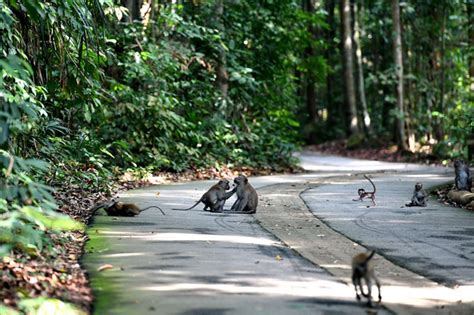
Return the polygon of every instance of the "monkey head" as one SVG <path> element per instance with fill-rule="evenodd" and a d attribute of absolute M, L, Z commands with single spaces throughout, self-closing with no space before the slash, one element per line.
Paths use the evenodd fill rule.
<path fill-rule="evenodd" d="M 456 159 L 455 161 L 454 159 L 454 168 L 457 169 L 461 167 L 463 164 L 464 166 L 464 161 L 460 159 Z"/>
<path fill-rule="evenodd" d="M 248 178 L 244 175 L 239 175 L 238 177 L 234 178 L 234 183 L 238 186 L 245 184 L 249 183 L 248 182 Z"/>
<path fill-rule="evenodd" d="M 226 190 L 230 189 L 230 185 L 228 180 L 226 179 L 221 179 L 223 180 L 219 180 L 218 185 L 225 189 Z"/>
<path fill-rule="evenodd" d="M 418 191 L 422 190 L 423 186 L 422 183 L 416 183 L 415 186 L 415 190 Z"/>
<path fill-rule="evenodd" d="M 358 195 L 360 196 L 364 194 L 365 194 L 365 189 L 361 188 L 359 189 L 358 190 Z"/>

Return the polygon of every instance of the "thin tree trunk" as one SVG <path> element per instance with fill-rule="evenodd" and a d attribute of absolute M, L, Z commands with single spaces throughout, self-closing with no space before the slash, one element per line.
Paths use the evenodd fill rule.
<path fill-rule="evenodd" d="M 465 4 L 467 5 L 468 26 L 468 42 L 470 43 L 470 47 L 474 47 L 474 3 L 469 1 Z M 470 53 L 468 63 L 470 80 L 469 82 L 470 87 L 471 95 L 474 95 L 474 53 Z M 474 127 L 471 123 L 470 129 L 471 127 L 470 135 L 467 140 L 468 152 L 468 157 L 469 161 L 474 161 Z"/>
<path fill-rule="evenodd" d="M 325 3 L 325 8 L 328 13 L 328 25 L 329 27 L 326 33 L 327 46 L 325 50 L 325 57 L 331 70 L 335 68 L 334 61 L 334 52 L 337 51 L 334 43 L 334 39 L 336 36 L 335 7 L 336 5 L 335 0 L 326 0 Z M 338 115 L 342 112 L 336 106 L 334 99 L 334 86 L 335 76 L 333 71 L 328 71 L 326 77 L 326 101 L 328 113 L 328 118 L 327 122 L 328 126 L 332 127 L 336 126 L 339 119 Z"/>
<path fill-rule="evenodd" d="M 353 72 L 353 53 L 352 40 L 351 19 L 350 0 L 341 0 L 340 5 L 342 29 L 343 56 L 344 76 L 345 93 L 346 101 L 346 106 L 348 110 L 349 122 L 349 131 L 351 135 L 360 133 L 358 126 L 355 91 Z"/>
<path fill-rule="evenodd" d="M 316 84 L 313 69 L 309 69 L 306 72 L 306 91 L 305 95 L 306 105 L 310 120 L 310 123 L 316 123 L 319 119 L 317 111 L 316 94 Z M 304 10 L 310 14 L 314 14 L 315 8 L 312 0 L 304 0 Z M 314 51 L 312 47 L 305 48 L 305 58 L 312 58 L 314 55 Z M 313 39 L 316 40 L 316 31 L 313 25 L 308 25 L 308 30 L 311 34 Z"/>
<path fill-rule="evenodd" d="M 417 103 L 414 99 L 414 82 L 411 78 L 406 81 L 407 93 L 406 92 L 407 103 L 407 113 L 410 113 L 406 119 L 407 137 L 408 144 L 408 148 L 410 152 L 415 152 L 416 136 L 412 126 L 413 124 L 413 120 L 412 118 L 417 111 Z M 414 68 L 413 66 L 414 62 L 413 54 L 411 52 L 412 48 L 413 34 L 412 27 L 408 26 L 403 31 L 405 35 L 408 33 L 411 36 L 405 36 L 405 42 L 407 47 L 405 52 L 404 59 L 405 57 L 408 73 L 409 74 L 413 74 Z"/>
<path fill-rule="evenodd" d="M 396 85 L 396 107 L 398 111 L 398 114 L 396 118 L 396 137 L 398 146 L 402 150 L 406 150 L 408 149 L 406 141 L 405 129 L 404 112 L 404 105 L 403 82 L 403 65 L 401 32 L 400 17 L 400 9 L 399 0 L 392 0 L 392 9 L 393 31 L 394 43 L 394 60 L 397 84 Z"/>
<path fill-rule="evenodd" d="M 361 28 L 359 20 L 359 16 L 362 16 L 362 12 L 359 14 L 357 7 L 357 1 L 354 4 L 354 42 L 356 49 L 356 59 L 358 79 L 358 91 L 363 118 L 363 122 L 364 130 L 367 136 L 372 137 L 373 133 L 370 116 L 368 112 L 365 90 L 362 57 L 362 51 L 361 47 L 360 38 Z"/>
<path fill-rule="evenodd" d="M 446 40 L 445 36 L 446 28 L 446 2 L 447 1 L 443 0 L 442 16 L 441 35 L 440 63 L 440 68 L 441 66 L 440 73 L 440 101 L 439 110 L 441 113 L 445 113 L 445 92 L 446 94 L 445 69 L 446 65 L 445 58 Z M 444 131 L 442 119 L 438 118 L 437 120 L 436 133 L 437 139 L 440 140 L 444 137 Z"/>
<path fill-rule="evenodd" d="M 223 47 L 219 47 L 219 53 L 217 62 L 216 73 L 216 82 L 217 86 L 221 93 L 222 99 L 225 103 L 226 98 L 227 100 L 229 86 L 228 75 L 226 64 L 226 55 L 225 51 Z M 215 10 L 216 13 L 217 27 L 219 31 L 223 34 L 225 30 L 225 25 L 224 27 L 223 21 L 224 7 L 223 0 L 217 0 Z"/>
<path fill-rule="evenodd" d="M 470 43 L 470 47 L 474 47 L 474 3 L 468 1 L 466 5 L 467 5 L 468 25 L 467 24 L 468 32 L 468 42 Z M 470 89 L 473 94 L 474 92 L 474 55 L 472 52 L 469 56 L 469 63 L 468 68 L 469 66 L 470 84 Z"/>
<path fill-rule="evenodd" d="M 143 1 L 141 0 L 122 0 L 122 2 L 123 6 L 127 8 L 129 13 L 128 18 L 128 22 L 132 22 L 137 20 L 141 20 L 141 18 L 140 9 Z"/>

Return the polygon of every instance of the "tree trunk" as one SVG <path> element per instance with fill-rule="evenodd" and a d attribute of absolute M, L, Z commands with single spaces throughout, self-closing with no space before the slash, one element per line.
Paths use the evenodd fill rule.
<path fill-rule="evenodd" d="M 470 47 L 474 47 L 474 3 L 468 1 L 466 4 L 467 5 L 468 25 L 467 24 L 468 30 L 468 41 L 470 45 Z M 469 56 L 469 63 L 468 68 L 469 66 L 470 84 L 470 89 L 473 94 L 474 92 L 474 55 L 472 52 Z"/>
<path fill-rule="evenodd" d="M 336 33 L 335 8 L 336 4 L 335 0 L 326 0 L 325 3 L 325 8 L 328 13 L 328 28 L 326 32 L 326 36 L 327 46 L 325 49 L 325 57 L 331 70 L 335 68 L 334 61 L 334 52 L 337 51 L 336 46 L 334 44 L 334 40 L 336 37 Z M 326 101 L 328 113 L 328 118 L 327 122 L 328 126 L 332 128 L 337 125 L 338 121 L 340 120 L 338 116 L 341 114 L 340 103 L 336 103 L 334 99 L 334 86 L 335 76 L 333 71 L 328 71 L 326 77 Z"/>
<path fill-rule="evenodd" d="M 362 53 L 360 41 L 361 26 L 359 20 L 359 16 L 362 16 L 362 12 L 359 13 L 357 7 L 357 1 L 354 4 L 354 42 L 356 49 L 356 56 L 358 80 L 358 93 L 361 107 L 362 111 L 363 121 L 364 130 L 367 136 L 372 137 L 373 133 L 370 116 L 368 112 L 365 90 L 362 59 Z"/>
<path fill-rule="evenodd" d="M 137 20 L 141 20 L 141 16 L 140 9 L 143 3 L 143 0 L 122 0 L 122 5 L 127 8 L 129 13 L 128 18 L 128 22 L 132 22 Z"/>
<path fill-rule="evenodd" d="M 225 102 L 227 98 L 229 86 L 228 75 L 226 64 L 226 54 L 224 48 L 221 46 L 219 46 L 219 53 L 217 62 L 216 73 L 216 82 L 217 86 L 221 93 L 222 101 Z M 225 28 L 223 21 L 224 7 L 223 0 L 217 0 L 215 8 L 217 25 L 217 29 L 219 30 L 221 34 L 224 34 Z"/>
<path fill-rule="evenodd" d="M 446 88 L 445 77 L 445 70 L 446 64 L 445 59 L 446 37 L 446 2 L 447 1 L 443 0 L 442 16 L 441 35 L 440 63 L 440 96 L 439 112 L 445 113 L 445 93 Z M 437 121 L 436 131 L 436 135 L 438 140 L 442 140 L 444 136 L 444 132 L 443 123 L 442 119 L 438 118 Z"/>
<path fill-rule="evenodd" d="M 341 0 L 340 5 L 342 32 L 343 54 L 344 78 L 344 82 L 346 105 L 347 110 L 348 108 L 349 124 L 349 129 L 350 135 L 352 135 L 360 133 L 358 126 L 355 91 L 353 72 L 353 55 L 352 40 L 351 19 L 350 0 Z"/>
<path fill-rule="evenodd" d="M 396 138 L 399 149 L 404 150 L 408 149 L 406 141 L 405 131 L 404 110 L 403 80 L 403 65 L 401 32 L 400 17 L 400 11 L 399 0 L 392 0 L 392 9 L 393 31 L 393 35 L 394 39 L 393 43 L 394 51 L 394 60 L 396 76 L 396 106 L 398 113 L 396 119 Z"/>
<path fill-rule="evenodd" d="M 468 27 L 468 42 L 470 43 L 469 47 L 474 47 L 474 3 L 468 1 L 466 4 L 467 5 Z M 469 161 L 474 161 L 474 125 L 470 124 L 472 125 L 467 128 L 471 128 L 470 137 L 469 135 L 467 141 L 468 151 L 468 157 Z M 468 62 L 470 81 L 469 80 L 471 95 L 474 95 L 474 53 L 470 53 Z"/>
<path fill-rule="evenodd" d="M 317 111 L 316 94 L 316 84 L 313 69 L 307 69 L 306 74 L 306 78 L 305 82 L 306 88 L 305 96 L 306 105 L 308 113 L 310 119 L 310 123 L 316 123 L 319 119 Z M 314 3 L 310 0 L 304 0 L 304 10 L 310 14 L 314 14 L 315 10 Z M 312 58 L 314 55 L 314 49 L 311 47 L 307 47 L 305 50 L 305 58 Z M 308 30 L 311 34 L 313 40 L 316 40 L 316 31 L 313 25 L 308 25 Z"/>

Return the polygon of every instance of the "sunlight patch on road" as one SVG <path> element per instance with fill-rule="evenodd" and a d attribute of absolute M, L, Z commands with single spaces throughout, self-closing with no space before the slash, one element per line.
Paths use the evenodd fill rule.
<path fill-rule="evenodd" d="M 418 178 L 433 179 L 437 179 L 446 181 L 447 180 L 445 174 L 397 174 L 397 177 L 414 178 Z"/>
<path fill-rule="evenodd" d="M 215 242 L 222 242 L 268 246 L 275 246 L 282 247 L 282 244 L 273 240 L 261 237 L 253 237 L 237 235 L 216 235 L 206 234 L 184 233 L 156 233 L 152 234 L 148 233 L 133 232 L 117 232 L 109 231 L 100 233 L 106 237 L 124 236 L 124 237 L 149 241 L 192 241 Z"/>
<path fill-rule="evenodd" d="M 423 307 L 433 307 L 439 305 L 445 305 L 463 303 L 472 303 L 474 299 L 472 292 L 474 292 L 474 286 L 462 286 L 455 289 L 451 289 L 443 286 L 427 287 L 394 286 L 382 286 L 382 293 L 383 301 L 387 303 L 402 304 Z"/>
<path fill-rule="evenodd" d="M 222 283 L 174 283 L 151 286 L 145 286 L 137 289 L 147 291 L 167 292 L 194 291 L 200 295 L 212 295 L 216 293 L 233 294 L 251 294 L 270 295 L 287 296 L 310 297 L 344 299 L 348 300 L 353 298 L 353 292 L 347 285 L 334 281 L 322 280 L 300 281 L 292 281 L 266 278 L 246 279 L 242 282 L 239 278 L 234 279 L 230 278 L 228 279 L 223 279 Z"/>
<path fill-rule="evenodd" d="M 104 255 L 101 257 L 106 258 L 115 258 L 132 257 L 148 255 L 150 253 L 137 252 L 133 253 L 133 252 L 131 253 L 122 253 L 112 254 Z"/>
<path fill-rule="evenodd" d="M 323 264 L 319 267 L 321 267 L 325 269 L 329 269 L 336 268 L 346 270 L 351 270 L 351 266 L 347 264 Z"/>

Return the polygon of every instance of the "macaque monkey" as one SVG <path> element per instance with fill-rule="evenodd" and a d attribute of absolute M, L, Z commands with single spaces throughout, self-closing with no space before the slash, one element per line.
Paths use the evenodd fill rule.
<path fill-rule="evenodd" d="M 171 209 L 174 210 L 178 210 L 185 211 L 190 210 L 197 206 L 201 201 L 205 206 L 203 211 L 208 211 L 208 207 L 210 210 L 210 212 L 222 212 L 225 202 L 235 191 L 226 192 L 226 190 L 230 189 L 229 181 L 225 179 L 219 180 L 219 182 L 211 187 L 207 192 L 203 194 L 201 198 L 192 206 L 188 208 L 182 209 Z"/>
<path fill-rule="evenodd" d="M 372 281 L 374 281 L 378 289 L 378 300 L 380 304 L 381 298 L 380 283 L 376 276 L 372 265 L 371 260 L 375 253 L 375 251 L 371 251 L 370 253 L 360 253 L 354 256 L 352 260 L 352 280 L 356 293 L 356 298 L 360 301 L 362 295 L 368 299 L 367 305 L 372 308 Z M 364 279 L 368 291 L 366 294 L 364 291 L 361 279 Z"/>
<path fill-rule="evenodd" d="M 466 166 L 462 160 L 455 160 L 454 162 L 455 174 L 455 185 L 457 190 L 460 191 L 470 191 L 470 190 L 472 186 L 472 178 L 470 178 L 470 171 L 468 167 L 469 166 Z"/>
<path fill-rule="evenodd" d="M 369 198 L 371 199 L 374 206 L 376 205 L 375 200 L 376 187 L 375 186 L 371 179 L 365 175 L 363 176 L 371 183 L 373 187 L 373 191 L 372 192 L 368 192 L 364 190 L 366 189 L 360 188 L 358 189 L 358 193 L 359 197 L 355 199 L 352 200 L 355 201 L 363 201 L 364 198 Z"/>
<path fill-rule="evenodd" d="M 112 216 L 125 216 L 129 217 L 138 215 L 142 212 L 151 208 L 156 208 L 164 215 L 165 215 L 164 211 L 160 207 L 156 206 L 151 206 L 141 209 L 135 204 L 131 203 L 125 203 L 115 200 L 117 199 L 112 199 L 111 201 L 102 203 L 95 206 L 91 209 L 93 216 L 99 209 L 103 208 L 107 214 L 107 215 Z"/>
<path fill-rule="evenodd" d="M 236 186 L 230 193 L 236 192 L 237 196 L 237 199 L 231 208 L 231 211 L 246 213 L 250 214 L 255 213 L 257 208 L 258 202 L 258 196 L 256 191 L 249 183 L 247 177 L 243 175 L 240 175 L 233 180 Z"/>
<path fill-rule="evenodd" d="M 425 191 L 423 189 L 423 185 L 420 183 L 416 183 L 411 201 L 411 202 L 406 204 L 407 207 L 417 206 L 426 207 L 427 195 Z"/>

